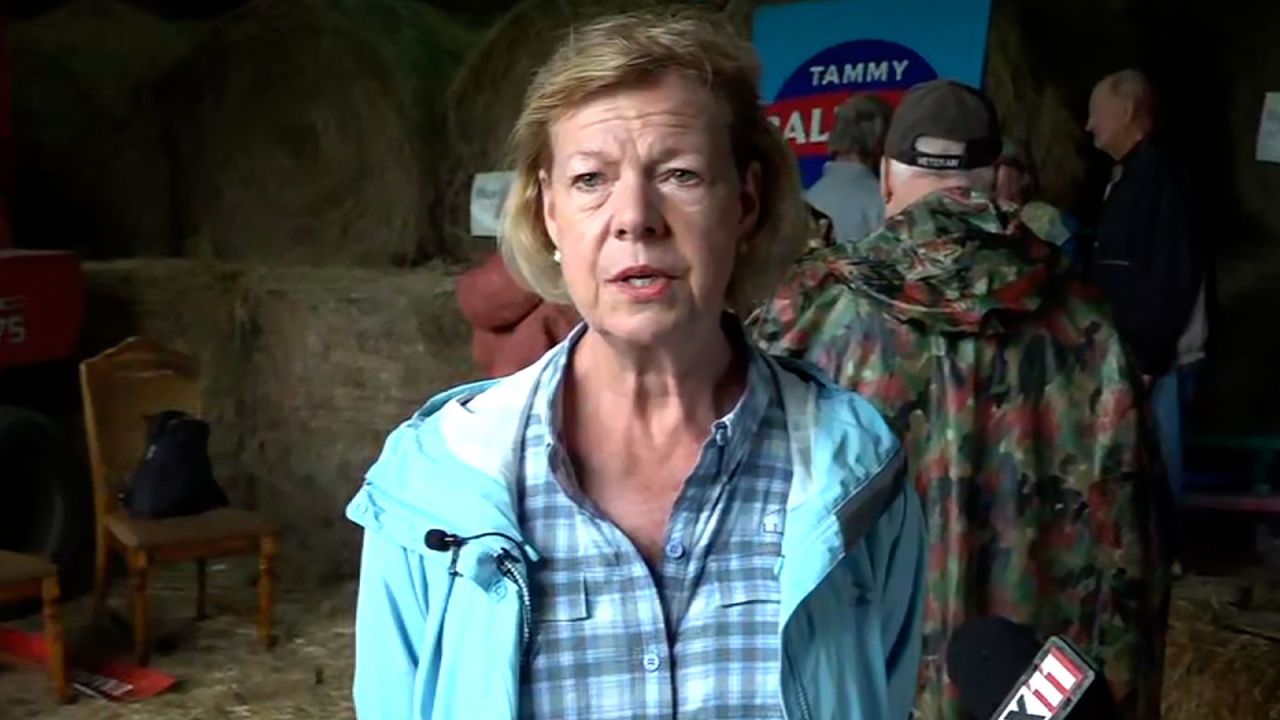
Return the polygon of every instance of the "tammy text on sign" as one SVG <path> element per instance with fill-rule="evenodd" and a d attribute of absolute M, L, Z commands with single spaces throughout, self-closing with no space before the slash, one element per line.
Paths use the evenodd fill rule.
<path fill-rule="evenodd" d="M 976 85 L 981 84 L 991 0 L 950 0 L 944 4 L 931 0 L 822 0 L 763 6 L 754 12 L 753 42 L 762 61 L 761 93 L 767 104 L 767 112 L 797 154 L 804 186 L 810 186 L 820 175 L 828 154 L 827 142 L 834 123 L 834 111 L 849 95 L 872 93 L 895 105 L 906 90 L 918 83 L 941 77 Z"/>
<path fill-rule="evenodd" d="M 829 153 L 827 143 L 833 125 L 836 108 L 853 94 L 876 94 L 895 106 L 903 93 L 913 85 L 936 78 L 933 68 L 918 53 L 892 42 L 877 40 L 858 40 L 842 43 L 819 52 L 798 67 L 786 81 L 774 102 L 768 106 L 767 113 L 797 154 L 806 186 L 816 180 Z"/>

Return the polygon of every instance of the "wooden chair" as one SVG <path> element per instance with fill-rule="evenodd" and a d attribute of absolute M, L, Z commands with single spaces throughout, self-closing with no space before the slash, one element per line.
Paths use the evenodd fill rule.
<path fill-rule="evenodd" d="M 117 495 L 144 452 L 145 417 L 170 408 L 201 416 L 200 375 L 194 358 L 148 339 L 132 338 L 80 364 L 88 447 L 94 488 L 97 538 L 93 616 L 100 621 L 106 608 L 112 554 L 119 553 L 125 560 L 130 580 L 135 662 L 146 664 L 150 651 L 147 592 L 149 570 L 153 565 L 196 561 L 196 618 L 206 618 L 207 558 L 257 554 L 259 558 L 258 603 L 258 635 L 262 647 L 271 648 L 277 538 L 275 527 L 254 513 L 234 508 L 221 508 L 198 515 L 156 520 L 133 519 L 120 506 Z"/>
<path fill-rule="evenodd" d="M 48 656 L 48 666 L 56 695 L 61 702 L 71 702 L 72 696 L 68 682 L 64 635 L 60 617 L 60 593 L 57 567 L 51 563 L 39 557 L 0 550 L 0 603 L 41 598 L 43 605 L 43 615 Z"/>

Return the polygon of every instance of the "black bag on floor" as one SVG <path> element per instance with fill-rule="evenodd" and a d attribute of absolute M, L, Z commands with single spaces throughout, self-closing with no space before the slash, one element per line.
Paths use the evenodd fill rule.
<path fill-rule="evenodd" d="M 134 518 L 157 519 L 197 514 L 228 505 L 228 499 L 214 479 L 208 452 L 209 424 L 182 411 L 168 410 L 147 418 L 146 446 L 143 457 L 121 499 L 124 507 Z"/>

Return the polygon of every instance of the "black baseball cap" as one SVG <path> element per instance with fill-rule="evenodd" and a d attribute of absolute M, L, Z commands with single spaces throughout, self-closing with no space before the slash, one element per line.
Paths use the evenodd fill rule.
<path fill-rule="evenodd" d="M 891 121 L 885 143 L 885 152 L 888 157 L 908 165 L 935 170 L 966 170 L 994 166 L 1001 155 L 1003 143 L 995 107 L 989 98 L 975 88 L 951 80 L 933 80 L 913 87 L 903 97 Z M 923 137 L 941 139 L 964 144 L 965 150 L 959 154 L 931 154 L 916 149 L 917 140 Z"/>

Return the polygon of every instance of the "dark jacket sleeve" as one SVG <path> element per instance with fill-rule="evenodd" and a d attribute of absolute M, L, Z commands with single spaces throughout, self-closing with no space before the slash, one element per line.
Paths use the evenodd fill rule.
<path fill-rule="evenodd" d="M 1094 278 L 1106 297 L 1118 329 L 1144 374 L 1160 375 L 1170 370 L 1176 361 L 1177 341 L 1186 327 L 1200 288 L 1202 276 L 1197 234 L 1199 221 L 1189 180 L 1176 164 L 1149 150 L 1124 168 L 1124 176 L 1117 182 L 1103 212 L 1097 251 L 1094 260 Z"/>

